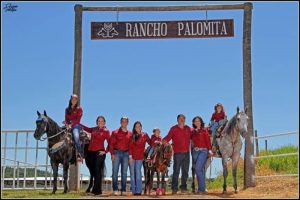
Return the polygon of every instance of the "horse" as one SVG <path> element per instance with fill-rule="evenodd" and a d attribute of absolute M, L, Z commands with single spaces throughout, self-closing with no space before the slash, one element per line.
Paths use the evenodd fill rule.
<path fill-rule="evenodd" d="M 167 143 L 161 143 L 163 144 L 158 144 L 156 151 L 156 155 L 154 164 L 152 164 L 152 162 L 147 161 L 148 153 L 149 148 L 145 151 L 143 165 L 144 169 L 145 183 L 144 194 L 146 194 L 150 195 L 150 193 L 153 187 L 153 178 L 155 171 L 157 174 L 157 194 L 160 194 L 160 192 L 165 195 L 166 187 L 165 177 L 168 172 L 168 165 L 172 157 L 173 153 L 173 148 L 171 144 Z M 162 181 L 160 181 L 160 174 L 162 178 Z M 160 184 L 162 189 L 161 191 L 160 189 Z"/>
<path fill-rule="evenodd" d="M 68 176 L 69 164 L 77 164 L 76 159 L 76 149 L 74 145 L 74 142 L 72 138 L 72 134 L 66 129 L 61 127 L 53 120 L 47 115 L 45 110 L 43 115 L 37 110 L 38 119 L 36 121 L 36 129 L 34 133 L 34 139 L 42 141 L 48 139 L 48 153 L 53 172 L 53 188 L 52 195 L 57 191 L 57 185 L 58 167 L 60 162 L 63 166 L 64 188 L 63 194 L 68 192 L 67 180 L 68 182 Z M 46 133 L 47 137 L 45 138 L 40 138 Z"/>
<path fill-rule="evenodd" d="M 246 107 L 244 113 L 242 110 L 241 113 L 238 106 L 237 108 L 237 112 L 236 113 L 226 125 L 225 127 L 221 133 L 221 137 L 219 143 L 219 148 L 222 156 L 223 176 L 224 180 L 223 187 L 223 193 L 224 195 L 227 191 L 226 179 L 228 174 L 227 166 L 227 162 L 229 158 L 232 160 L 232 168 L 233 182 L 233 186 L 236 194 L 238 192 L 237 189 L 237 182 L 236 178 L 237 170 L 237 165 L 240 157 L 240 153 L 242 146 L 242 141 L 240 135 L 244 138 L 248 130 L 247 129 L 248 124 L 247 107 Z"/>

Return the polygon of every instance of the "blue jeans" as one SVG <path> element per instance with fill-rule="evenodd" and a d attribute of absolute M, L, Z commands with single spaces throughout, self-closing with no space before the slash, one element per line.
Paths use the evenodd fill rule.
<path fill-rule="evenodd" d="M 129 156 L 128 151 L 124 151 L 114 150 L 115 159 L 112 162 L 113 170 L 112 177 L 113 187 L 113 191 L 118 191 L 118 177 L 119 167 L 121 164 L 121 191 L 124 192 L 126 191 L 126 185 L 128 166 L 128 162 Z"/>
<path fill-rule="evenodd" d="M 142 191 L 142 177 L 141 170 L 143 162 L 143 160 L 133 160 L 133 161 L 130 165 L 130 173 L 131 185 L 131 189 L 133 194 L 140 193 L 141 195 Z"/>
<path fill-rule="evenodd" d="M 150 145 L 150 151 L 149 149 L 148 156 L 150 157 L 154 151 L 154 147 L 151 147 Z"/>
<path fill-rule="evenodd" d="M 80 136 L 80 128 L 81 128 L 80 124 L 76 124 L 76 125 L 72 127 L 72 134 L 75 142 L 75 146 L 77 150 L 81 157 L 84 157 L 82 147 L 81 149 Z"/>
<path fill-rule="evenodd" d="M 193 150 L 192 153 L 193 162 L 195 162 L 195 169 L 197 177 L 198 183 L 198 192 L 205 192 L 206 187 L 205 182 L 206 175 L 205 170 L 205 166 L 207 159 L 208 151 L 206 150 L 201 150 L 197 151 Z"/>
<path fill-rule="evenodd" d="M 215 146 L 216 142 L 216 132 L 218 127 L 225 124 L 227 121 L 226 119 L 221 119 L 223 120 L 218 121 L 220 122 L 210 121 L 212 134 L 213 136 L 213 146 Z"/>
<path fill-rule="evenodd" d="M 183 190 L 187 190 L 187 183 L 189 167 L 190 160 L 190 156 L 189 152 L 184 152 L 186 153 L 175 153 L 174 156 L 173 172 L 172 181 L 172 190 L 174 191 L 178 191 L 178 181 L 180 169 L 181 169 L 182 175 L 181 180 L 181 184 L 180 188 Z"/>

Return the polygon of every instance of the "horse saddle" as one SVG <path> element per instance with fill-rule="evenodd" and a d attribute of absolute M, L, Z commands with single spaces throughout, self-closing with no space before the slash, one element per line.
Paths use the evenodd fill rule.
<path fill-rule="evenodd" d="M 63 140 L 59 142 L 54 144 L 49 150 L 50 155 L 51 154 L 55 153 L 60 150 L 66 146 L 65 140 Z"/>
<path fill-rule="evenodd" d="M 216 137 L 216 138 L 220 138 L 221 136 L 221 134 L 225 127 L 227 123 L 226 121 L 226 123 L 222 125 L 217 128 Z"/>

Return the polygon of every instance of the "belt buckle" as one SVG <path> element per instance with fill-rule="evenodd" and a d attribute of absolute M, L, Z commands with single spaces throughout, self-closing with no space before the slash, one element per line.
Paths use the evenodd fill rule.
<path fill-rule="evenodd" d="M 194 148 L 195 151 L 199 151 L 201 149 L 197 147 Z"/>

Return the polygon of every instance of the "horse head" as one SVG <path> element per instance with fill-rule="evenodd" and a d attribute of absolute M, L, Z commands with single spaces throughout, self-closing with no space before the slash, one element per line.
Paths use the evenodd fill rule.
<path fill-rule="evenodd" d="M 48 118 L 46 111 L 44 111 L 44 114 L 42 114 L 38 111 L 37 110 L 38 119 L 36 121 L 36 129 L 34 133 L 34 137 L 36 140 L 40 140 L 43 134 L 44 135 L 46 133 L 49 127 L 48 126 L 49 119 Z"/>
<path fill-rule="evenodd" d="M 157 166 L 158 171 L 163 172 L 165 172 L 166 171 L 168 167 L 168 163 L 169 163 L 172 157 L 173 153 L 173 149 L 171 144 L 167 143 L 162 143 L 162 144 L 158 146 L 157 162 Z"/>
<path fill-rule="evenodd" d="M 237 107 L 236 120 L 237 118 L 237 126 L 243 138 L 244 136 L 245 138 L 245 134 L 246 134 L 248 130 L 247 131 L 248 123 L 247 108 L 246 106 L 245 111 L 241 111 L 240 112 L 239 107 Z"/>

